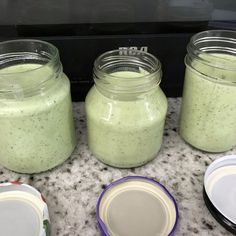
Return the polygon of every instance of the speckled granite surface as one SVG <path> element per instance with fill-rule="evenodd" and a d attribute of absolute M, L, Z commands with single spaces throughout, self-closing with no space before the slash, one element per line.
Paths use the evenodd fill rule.
<path fill-rule="evenodd" d="M 95 214 L 95 207 L 97 199 L 104 186 L 116 179 L 129 175 L 141 175 L 155 178 L 165 185 L 174 196 L 178 202 L 180 217 L 177 229 L 176 234 L 185 236 L 198 235 L 204 236 L 209 235 L 214 236 L 231 235 L 215 221 L 206 208 L 202 196 L 202 192 L 203 176 L 207 166 L 215 159 L 225 154 L 210 154 L 199 151 L 192 148 L 183 142 L 176 132 L 177 128 L 180 104 L 180 99 L 169 99 L 169 110 L 166 123 L 163 146 L 157 158 L 148 164 L 142 167 L 133 169 L 115 169 L 107 166 L 97 161 L 88 150 L 86 142 L 86 127 L 83 103 L 74 103 L 74 108 L 78 140 L 78 144 L 72 156 L 62 165 L 52 170 L 45 173 L 34 175 L 27 175 L 17 174 L 0 167 L 0 180 L 5 181 L 18 180 L 32 185 L 40 190 L 46 198 L 50 212 L 52 227 L 52 236 L 100 236 L 96 223 Z M 236 149 L 227 152 L 227 154 L 235 153 Z"/>

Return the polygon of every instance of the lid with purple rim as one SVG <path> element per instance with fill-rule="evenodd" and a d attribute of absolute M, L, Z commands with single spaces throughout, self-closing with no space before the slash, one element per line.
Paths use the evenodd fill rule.
<path fill-rule="evenodd" d="M 96 210 L 98 225 L 103 236 L 137 236 L 141 235 L 150 236 L 173 236 L 176 228 L 178 220 L 178 210 L 176 202 L 174 198 L 164 186 L 155 180 L 140 176 L 128 176 L 111 183 L 109 186 L 107 186 L 100 196 L 97 203 Z"/>
<path fill-rule="evenodd" d="M 41 193 L 31 186 L 26 184 L 23 184 L 19 182 L 11 182 L 7 183 L 0 183 L 0 223 L 1 235 L 14 236 L 50 236 L 50 223 L 48 210 L 47 205 Z"/>
<path fill-rule="evenodd" d="M 236 180 L 236 155 L 229 155 L 218 159 L 211 163 L 207 169 L 205 173 L 204 180 L 204 184 L 203 195 L 206 205 L 211 213 L 220 224 L 228 230 L 234 234 L 236 234 L 236 184 L 235 186 Z"/>

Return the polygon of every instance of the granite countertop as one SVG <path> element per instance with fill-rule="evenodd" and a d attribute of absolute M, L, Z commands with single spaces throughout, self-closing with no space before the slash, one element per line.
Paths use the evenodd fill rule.
<path fill-rule="evenodd" d="M 202 195 L 203 176 L 208 165 L 217 158 L 226 154 L 212 154 L 206 153 L 193 149 L 180 138 L 177 132 L 178 118 L 181 99 L 169 98 L 169 109 L 166 123 L 162 148 L 156 159 L 142 167 L 129 169 L 115 169 L 98 162 L 88 149 L 86 138 L 86 127 L 84 107 L 84 103 L 74 103 L 74 114 L 75 114 L 78 144 L 72 156 L 62 165 L 50 171 L 41 174 L 31 175 L 18 174 L 0 167 L 0 179 L 2 182 L 6 181 L 19 180 L 35 187 L 41 191 L 45 197 L 49 207 L 52 229 L 52 236 L 100 236 L 99 231 L 97 227 L 95 213 L 95 206 L 99 195 L 105 186 L 116 179 L 129 175 L 140 175 L 155 178 L 165 185 L 174 196 L 178 202 L 180 217 L 175 236 L 208 235 L 214 236 L 231 235 L 222 226 L 218 224 L 208 211 L 204 203 Z M 227 152 L 227 154 L 231 154 L 235 153 L 236 149 Z"/>

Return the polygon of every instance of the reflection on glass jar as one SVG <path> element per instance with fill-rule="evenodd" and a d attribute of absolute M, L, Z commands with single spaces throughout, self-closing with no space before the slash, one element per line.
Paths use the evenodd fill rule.
<path fill-rule="evenodd" d="M 161 146 L 165 119 L 167 108 L 167 100 L 159 85 L 161 78 L 161 67 L 160 63 L 155 57 L 150 54 L 136 50 L 117 50 L 106 52 L 96 59 L 94 67 L 94 78 L 95 84 L 89 92 L 86 98 L 86 108 L 89 148 L 98 159 L 109 165 L 117 167 L 133 167 L 142 165 L 151 160 L 156 156 Z"/>
<path fill-rule="evenodd" d="M 236 143 L 236 121 L 235 123 L 236 112 L 236 32 L 230 31 L 225 31 L 216 30 L 212 31 L 207 31 L 199 33 L 193 36 L 188 46 L 188 53 L 185 59 L 186 69 L 180 124 L 180 135 L 190 144 L 200 149 L 211 152 L 221 152 L 231 149 Z"/>
<path fill-rule="evenodd" d="M 69 80 L 62 71 L 62 66 L 59 59 L 58 50 L 52 45 L 43 41 L 31 40 L 16 40 L 4 42 L 0 44 L 0 135 L 0 164 L 12 170 L 24 173 L 34 173 L 44 171 L 54 167 L 67 159 L 72 152 L 75 146 L 75 133 L 72 115 L 71 101 Z"/>

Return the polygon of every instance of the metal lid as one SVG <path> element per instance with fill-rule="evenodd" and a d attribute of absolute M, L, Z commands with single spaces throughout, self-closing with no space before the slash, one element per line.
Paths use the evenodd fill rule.
<path fill-rule="evenodd" d="M 0 184 L 0 223 L 1 235 L 14 236 L 49 236 L 49 218 L 47 206 L 43 199 L 42 195 L 38 191 L 32 187 L 28 185 L 15 182 L 10 183 L 6 183 Z"/>
<path fill-rule="evenodd" d="M 223 225 L 226 229 L 235 234 L 236 234 L 236 184 L 235 186 L 236 180 L 236 155 L 229 155 L 218 159 L 211 164 L 207 169 L 204 178 L 204 187 L 203 194 L 206 205 L 211 213 L 219 223 Z"/>
<path fill-rule="evenodd" d="M 98 224 L 103 236 L 137 236 L 141 235 L 150 236 L 162 236 L 173 235 L 177 225 L 178 217 L 178 210 L 176 202 L 172 196 L 165 187 L 155 180 L 139 176 L 128 176 L 112 183 L 104 190 L 99 198 L 96 209 Z"/>

